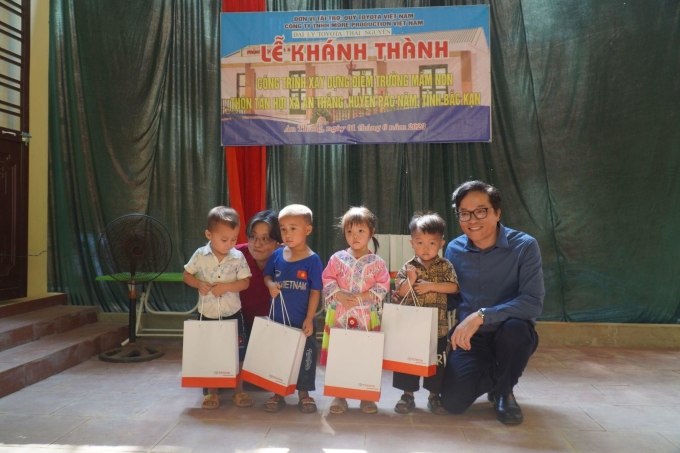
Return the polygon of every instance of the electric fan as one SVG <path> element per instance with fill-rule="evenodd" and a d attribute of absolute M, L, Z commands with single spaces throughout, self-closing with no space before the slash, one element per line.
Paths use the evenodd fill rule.
<path fill-rule="evenodd" d="M 138 345 L 136 339 L 137 295 L 134 285 L 150 282 L 159 276 L 169 264 L 172 253 L 172 242 L 169 234 L 160 222 L 150 216 L 141 214 L 130 214 L 119 217 L 107 225 L 99 240 L 98 254 L 103 273 L 110 275 L 114 280 L 128 284 L 129 291 L 129 344 L 103 353 L 98 357 L 103 361 L 114 362 L 142 362 L 161 357 L 164 353 L 154 348 Z"/>

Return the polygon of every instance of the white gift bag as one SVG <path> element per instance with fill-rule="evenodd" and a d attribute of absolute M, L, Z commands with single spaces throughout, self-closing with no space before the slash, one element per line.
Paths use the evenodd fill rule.
<path fill-rule="evenodd" d="M 346 398 L 377 402 L 380 398 L 382 377 L 382 363 L 384 343 L 385 338 L 383 333 L 365 330 L 353 330 L 338 328 L 331 328 L 324 386 L 324 395 L 341 398 Z"/>
<path fill-rule="evenodd" d="M 288 325 L 278 323 L 272 320 L 274 304 L 272 303 L 269 318 L 263 317 L 255 317 L 242 370 L 242 379 L 279 395 L 289 395 L 295 392 L 306 339 L 305 335 L 299 329 L 291 327 L 283 298 L 281 294 L 281 304 L 284 312 L 283 317 L 284 323 L 288 318 Z"/>
<path fill-rule="evenodd" d="M 238 333 L 238 324 L 236 320 L 213 321 L 195 320 L 185 320 L 184 324 L 183 339 L 182 372 L 181 387 L 226 388 L 235 388 L 238 382 L 239 372 Z"/>
<path fill-rule="evenodd" d="M 438 326 L 437 307 L 427 307 L 403 305 L 405 296 L 400 305 L 387 303 L 383 307 L 381 330 L 385 336 L 385 342 L 383 362 L 383 369 L 409 374 L 427 377 L 436 375 Z M 417 296 L 411 287 L 409 293 L 413 294 L 417 305 Z"/>

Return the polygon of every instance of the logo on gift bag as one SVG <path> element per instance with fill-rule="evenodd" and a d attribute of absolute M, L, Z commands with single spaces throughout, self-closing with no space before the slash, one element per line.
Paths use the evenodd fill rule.
<path fill-rule="evenodd" d="M 307 280 L 308 278 L 308 274 L 306 271 L 302 270 L 298 270 L 297 273 L 297 278 L 300 279 Z"/>
<path fill-rule="evenodd" d="M 372 384 L 359 383 L 357 384 L 359 388 L 365 388 L 369 390 L 377 390 L 377 388 L 376 386 Z"/>
<path fill-rule="evenodd" d="M 347 323 L 350 328 L 356 328 L 358 324 L 358 320 L 357 319 L 353 317 L 349 317 Z"/>
<path fill-rule="evenodd" d="M 281 383 L 283 383 L 283 380 L 280 378 L 271 374 L 269 374 L 269 378 L 270 378 L 275 381 Z"/>
<path fill-rule="evenodd" d="M 407 357 L 407 359 L 409 362 L 413 362 L 423 364 L 426 362 L 423 359 L 419 358 Z"/>
<path fill-rule="evenodd" d="M 227 371 L 215 371 L 214 374 L 217 375 L 222 376 L 229 377 L 233 376 L 231 372 Z"/>

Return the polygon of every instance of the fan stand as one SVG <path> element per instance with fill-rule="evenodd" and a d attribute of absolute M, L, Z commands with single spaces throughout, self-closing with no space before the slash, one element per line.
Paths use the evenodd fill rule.
<path fill-rule="evenodd" d="M 99 355 L 99 359 L 106 362 L 121 363 L 133 363 L 150 361 L 162 357 L 164 352 L 154 348 L 136 343 L 136 325 L 137 303 L 137 295 L 134 282 L 134 275 L 129 286 L 129 300 L 130 304 L 129 313 L 129 342 L 125 343 L 120 347 L 109 350 L 104 352 Z"/>
<path fill-rule="evenodd" d="M 116 280 L 128 284 L 129 294 L 129 339 L 119 347 L 99 354 L 100 360 L 121 363 L 150 361 L 161 357 L 164 353 L 155 348 L 138 344 L 136 339 L 137 295 L 135 288 L 137 281 L 142 283 L 151 281 L 163 272 L 170 262 L 172 244 L 168 232 L 158 221 L 146 215 L 138 214 L 129 214 L 117 218 L 107 225 L 99 240 L 98 253 L 100 261 L 107 272 Z"/>

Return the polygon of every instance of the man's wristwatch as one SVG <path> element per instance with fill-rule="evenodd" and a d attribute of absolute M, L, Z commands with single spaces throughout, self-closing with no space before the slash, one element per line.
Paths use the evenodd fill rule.
<path fill-rule="evenodd" d="M 483 323 L 484 322 L 485 316 L 484 308 L 481 308 L 477 311 L 477 315 L 482 318 Z"/>

